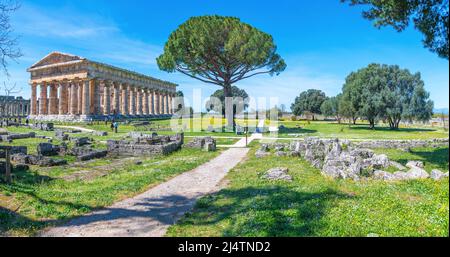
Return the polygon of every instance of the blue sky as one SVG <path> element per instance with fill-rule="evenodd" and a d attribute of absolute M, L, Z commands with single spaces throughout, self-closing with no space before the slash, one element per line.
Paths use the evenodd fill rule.
<path fill-rule="evenodd" d="M 24 54 L 17 64 L 11 62 L 10 69 L 11 77 L 9 83 L 15 83 L 22 88 L 21 95 L 27 98 L 31 95 L 28 84 L 29 76 L 25 69 L 52 51 L 66 52 L 118 66 L 177 83 L 187 96 L 191 98 L 193 88 L 200 88 L 204 98 L 219 88 L 212 85 L 207 85 L 179 74 L 160 72 L 154 59 L 162 53 L 164 44 L 170 33 L 191 16 L 214 14 L 239 17 L 243 21 L 273 35 L 281 55 L 287 63 L 288 67 L 281 75 L 272 77 L 264 75 L 245 80 L 237 84 L 254 97 L 279 97 L 279 102 L 289 106 L 300 92 L 312 88 L 322 89 L 330 97 L 340 92 L 345 78 L 349 73 L 373 62 L 389 64 L 397 64 L 414 72 L 420 71 L 436 108 L 445 108 L 449 106 L 449 62 L 423 48 L 421 41 L 422 35 L 411 27 L 401 34 L 390 28 L 377 29 L 372 26 L 371 22 L 361 18 L 361 7 L 351 7 L 336 0 L 301 1 L 297 0 L 260 1 L 252 0 L 188 0 L 156 1 L 134 0 L 123 1 L 115 0 L 60 0 L 56 1 L 44 0 L 23 1 L 21 8 L 12 16 L 12 24 L 16 34 L 20 36 L 20 46 Z"/>

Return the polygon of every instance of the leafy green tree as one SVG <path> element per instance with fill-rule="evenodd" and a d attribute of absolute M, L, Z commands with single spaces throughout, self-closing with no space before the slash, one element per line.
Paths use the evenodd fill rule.
<path fill-rule="evenodd" d="M 235 86 L 232 86 L 231 91 L 231 97 L 233 97 L 233 99 L 240 98 L 243 100 L 243 107 L 244 109 L 248 107 L 248 100 L 249 96 L 246 91 Z M 216 91 L 210 96 L 220 99 L 222 109 L 221 112 L 223 116 L 225 113 L 225 96 L 224 91 L 225 90 L 221 89 Z M 206 104 L 206 109 L 208 112 L 212 110 L 214 110 L 218 111 L 214 105 L 213 101 L 209 100 Z M 237 110 L 236 101 L 233 104 L 233 114 L 237 114 L 237 111 L 244 111 L 242 110 Z"/>
<path fill-rule="evenodd" d="M 184 98 L 184 93 L 180 90 L 179 90 L 175 93 L 175 97 L 179 98 L 183 98 L 179 100 L 174 103 L 176 105 L 174 109 L 174 112 L 178 112 L 183 109 L 185 105 Z"/>
<path fill-rule="evenodd" d="M 339 107 L 340 99 L 343 96 L 340 94 L 335 97 L 331 97 L 324 101 L 321 106 L 321 110 L 322 114 L 328 117 L 334 117 L 340 124 L 341 118 Z"/>
<path fill-rule="evenodd" d="M 277 106 L 275 106 L 267 110 L 266 111 L 266 118 L 268 119 L 275 118 L 275 117 L 270 115 L 275 114 L 276 114 L 276 119 L 277 118 L 280 119 L 283 115 L 282 109 Z"/>
<path fill-rule="evenodd" d="M 297 97 L 296 97 L 294 102 L 291 106 L 291 110 L 293 111 L 293 114 L 298 116 L 304 114 L 308 112 L 312 114 L 312 119 L 315 120 L 315 114 L 321 114 L 321 106 L 323 102 L 327 99 L 325 93 L 320 90 L 314 89 L 310 89 L 303 92 Z"/>
<path fill-rule="evenodd" d="M 378 119 L 388 120 L 391 129 L 398 129 L 400 121 L 403 119 L 425 121 L 431 118 L 433 106 L 433 102 L 429 100 L 429 93 L 425 91 L 423 82 L 420 77 L 420 73 L 412 74 L 407 69 L 401 69 L 395 65 L 390 65 L 371 64 L 367 67 L 359 70 L 349 75 L 343 89 L 343 99 L 341 103 L 350 102 L 349 105 L 356 110 L 359 115 L 369 120 L 370 128 L 374 128 L 375 124 Z M 351 96 L 350 101 L 346 97 Z"/>
<path fill-rule="evenodd" d="M 406 29 L 412 20 L 415 26 L 424 36 L 423 42 L 425 47 L 436 53 L 443 58 L 449 59 L 449 0 L 340 0 L 343 2 L 350 2 L 351 5 L 370 5 L 369 9 L 363 12 L 363 17 L 370 20 L 375 20 L 375 27 L 390 26 L 400 32 Z"/>
<path fill-rule="evenodd" d="M 286 69 L 286 64 L 280 55 L 276 53 L 276 46 L 271 35 L 265 33 L 233 17 L 213 16 L 202 16 L 191 18 L 180 26 L 170 36 L 164 47 L 164 53 L 156 59 L 160 69 L 169 72 L 177 71 L 190 77 L 206 83 L 223 87 L 225 97 L 232 97 L 232 85 L 237 82 L 261 74 L 277 75 Z M 228 114 L 227 119 L 228 127 L 233 126 L 234 117 Z"/>

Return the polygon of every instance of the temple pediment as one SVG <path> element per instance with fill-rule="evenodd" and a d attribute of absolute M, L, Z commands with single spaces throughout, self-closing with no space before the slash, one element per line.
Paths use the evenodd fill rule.
<path fill-rule="evenodd" d="M 58 52 L 52 52 L 36 63 L 29 68 L 29 69 L 33 69 L 37 68 L 44 67 L 51 65 L 55 65 L 59 64 L 68 63 L 85 60 L 86 59 L 79 56 L 72 55 Z"/>

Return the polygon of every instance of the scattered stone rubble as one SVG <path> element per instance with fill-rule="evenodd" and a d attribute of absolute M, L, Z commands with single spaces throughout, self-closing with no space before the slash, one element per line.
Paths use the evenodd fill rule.
<path fill-rule="evenodd" d="M 392 161 L 384 154 L 376 154 L 371 150 L 367 148 L 361 147 L 362 145 L 381 146 L 388 148 L 392 147 L 394 141 L 382 141 L 388 143 L 384 144 L 379 141 L 371 141 L 371 144 L 353 143 L 348 140 L 330 139 L 322 139 L 311 137 L 301 141 L 294 141 L 288 144 L 262 144 L 259 150 L 255 153 L 256 157 L 261 158 L 270 155 L 270 149 L 274 149 L 276 156 L 289 156 L 302 157 L 306 160 L 313 166 L 321 170 L 323 175 L 336 179 L 348 179 L 359 180 L 365 178 L 371 178 L 390 181 L 394 181 L 431 178 L 438 180 L 448 176 L 448 172 L 444 173 L 435 169 L 430 175 L 424 169 L 424 163 L 420 161 L 409 161 L 406 165 L 406 167 L 399 163 Z M 413 140 L 411 144 L 411 148 L 427 146 L 441 146 L 444 142 L 448 142 L 448 139 L 437 139 L 435 140 Z M 395 142 L 403 142 L 394 146 L 398 147 L 408 147 L 404 141 L 395 141 Z M 393 173 L 384 170 L 394 166 L 398 171 Z"/>
<path fill-rule="evenodd" d="M 209 152 L 211 151 L 215 151 L 216 149 L 216 141 L 214 138 L 210 137 L 194 137 L 193 140 L 186 144 L 185 147 L 188 148 L 202 149 Z"/>

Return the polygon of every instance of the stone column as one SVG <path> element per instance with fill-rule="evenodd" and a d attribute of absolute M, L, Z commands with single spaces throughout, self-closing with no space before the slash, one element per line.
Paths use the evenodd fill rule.
<path fill-rule="evenodd" d="M 67 86 L 66 82 L 64 82 L 60 84 L 59 89 L 59 115 L 67 115 Z"/>
<path fill-rule="evenodd" d="M 101 97 L 102 95 L 100 89 L 100 83 L 97 79 L 95 82 L 94 93 L 94 114 L 98 115 L 103 113 L 103 109 L 101 105 Z"/>
<path fill-rule="evenodd" d="M 33 115 L 37 115 L 37 101 L 36 96 L 37 98 L 37 93 L 36 91 L 37 85 L 36 83 L 32 83 L 31 86 L 31 109 L 30 114 Z"/>
<path fill-rule="evenodd" d="M 168 101 L 169 99 L 168 107 L 169 105 L 169 114 L 171 114 L 172 116 L 173 112 L 173 93 L 170 93 L 169 96 Z"/>
<path fill-rule="evenodd" d="M 83 94 L 84 82 L 82 81 L 78 82 L 77 83 L 77 94 L 79 101 L 77 105 L 78 107 L 77 114 L 81 115 L 82 113 L 83 104 L 82 103 Z"/>
<path fill-rule="evenodd" d="M 154 96 L 155 92 L 152 88 L 152 90 L 150 90 L 149 99 L 149 110 L 151 115 L 155 115 Z"/>
<path fill-rule="evenodd" d="M 114 109 L 117 115 L 121 113 L 120 110 L 120 87 L 118 83 L 113 83 L 112 85 L 114 89 Z"/>
<path fill-rule="evenodd" d="M 130 85 L 129 84 L 129 88 L 130 96 L 129 94 L 130 102 L 129 111 L 130 115 L 136 115 L 136 91 L 134 86 Z"/>
<path fill-rule="evenodd" d="M 79 97 L 78 93 L 80 92 L 78 82 L 72 82 L 70 86 L 70 113 L 71 115 L 75 115 L 79 114 L 79 105 L 78 103 L 83 99 L 80 99 L 81 95 Z M 80 105 L 81 107 L 81 104 Z"/>
<path fill-rule="evenodd" d="M 110 92 L 110 84 L 105 82 L 104 83 L 104 94 L 103 98 L 104 104 L 104 109 L 103 111 L 104 115 L 110 115 L 111 112 L 110 107 L 110 99 L 111 101 Z"/>
<path fill-rule="evenodd" d="M 143 112 L 143 98 L 142 100 L 143 94 L 143 89 L 141 88 L 137 88 L 137 115 L 141 115 L 145 114 Z"/>
<path fill-rule="evenodd" d="M 150 114 L 149 99 L 149 93 L 148 89 L 144 89 L 143 92 L 144 104 L 143 111 L 144 115 L 148 115 Z"/>
<path fill-rule="evenodd" d="M 69 114 L 69 106 L 70 100 L 69 91 L 70 83 L 69 81 L 65 81 L 63 84 L 63 95 L 65 99 L 65 103 L 63 107 L 64 114 L 67 115 Z"/>
<path fill-rule="evenodd" d="M 159 95 L 159 114 L 162 115 L 164 114 L 164 92 L 160 92 Z"/>
<path fill-rule="evenodd" d="M 50 85 L 49 104 L 49 110 L 48 114 L 53 115 L 59 114 L 58 113 L 58 89 L 57 84 L 54 83 Z"/>
<path fill-rule="evenodd" d="M 89 85 L 90 106 L 90 114 L 94 114 L 95 115 L 100 114 L 100 97 L 98 81 L 95 79 L 91 79 Z"/>
<path fill-rule="evenodd" d="M 81 82 L 83 83 L 82 96 L 82 115 L 90 115 L 91 111 L 90 109 L 91 105 L 90 97 L 92 93 L 91 92 L 90 88 L 92 84 L 92 80 L 88 80 Z"/>
<path fill-rule="evenodd" d="M 46 82 L 42 82 L 42 83 L 40 86 L 40 91 L 39 108 L 39 115 L 47 115 L 47 86 Z"/>
<path fill-rule="evenodd" d="M 164 107 L 165 114 L 169 114 L 169 93 L 166 93 L 164 98 L 165 100 L 165 109 Z"/>
<path fill-rule="evenodd" d="M 154 94 L 154 101 L 155 111 L 155 115 L 160 115 L 160 96 L 158 91 L 155 91 Z"/>
<path fill-rule="evenodd" d="M 129 98 L 128 93 L 128 86 L 125 84 L 121 84 L 122 94 L 122 108 L 121 112 L 123 115 L 127 115 L 129 114 L 128 107 L 128 102 Z"/>

